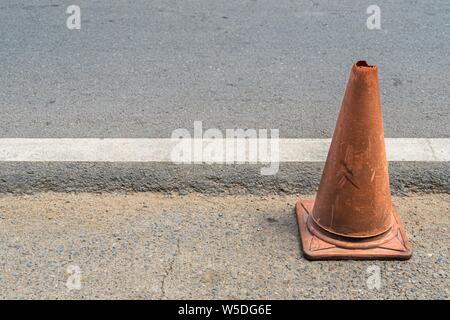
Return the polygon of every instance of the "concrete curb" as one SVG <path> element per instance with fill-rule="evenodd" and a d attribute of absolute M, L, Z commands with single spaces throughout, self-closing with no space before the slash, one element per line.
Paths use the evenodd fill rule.
<path fill-rule="evenodd" d="M 183 194 L 191 192 L 199 192 L 207 194 L 291 194 L 315 192 L 318 187 L 324 163 L 281 163 L 279 172 L 274 176 L 261 176 L 260 171 L 262 165 L 177 165 L 170 163 L 101 163 L 67 162 L 63 163 L 49 162 L 5 162 L 0 164 L 0 193 L 34 193 L 50 191 L 59 192 L 171 192 Z M 446 162 L 390 162 L 389 167 L 391 188 L 394 194 L 401 194 L 409 192 L 437 192 L 450 193 L 449 171 L 450 163 Z"/>

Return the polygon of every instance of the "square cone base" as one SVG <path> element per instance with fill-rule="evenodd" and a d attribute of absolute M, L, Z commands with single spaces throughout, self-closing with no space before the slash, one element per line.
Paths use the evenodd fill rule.
<path fill-rule="evenodd" d="M 367 249 L 355 248 L 351 248 L 340 247 L 333 243 L 325 241 L 326 237 L 320 238 L 311 232 L 307 225 L 308 218 L 313 209 L 314 201 L 310 200 L 303 201 L 299 200 L 296 205 L 296 212 L 302 247 L 305 257 L 309 260 L 406 260 L 410 258 L 412 253 L 410 244 L 395 207 L 393 205 L 393 211 L 394 219 L 397 229 L 397 234 L 392 238 L 383 243 L 379 243 L 375 246 Z"/>

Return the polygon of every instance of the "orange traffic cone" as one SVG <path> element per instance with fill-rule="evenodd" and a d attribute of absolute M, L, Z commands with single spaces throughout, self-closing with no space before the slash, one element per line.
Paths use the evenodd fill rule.
<path fill-rule="evenodd" d="M 411 257 L 411 246 L 391 199 L 380 102 L 377 67 L 368 65 L 365 61 L 360 61 L 353 65 L 322 176 L 319 189 L 315 201 L 298 201 L 296 207 L 297 218 L 304 254 L 310 260 L 328 259 L 407 259 Z"/>

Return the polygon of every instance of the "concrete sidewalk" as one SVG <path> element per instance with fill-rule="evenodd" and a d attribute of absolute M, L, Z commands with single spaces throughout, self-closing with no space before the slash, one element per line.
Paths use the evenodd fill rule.
<path fill-rule="evenodd" d="M 318 298 L 433 299 L 449 299 L 449 250 L 450 194 L 413 195 L 393 198 L 413 243 L 413 258 L 405 262 L 360 261 L 310 262 L 302 258 L 294 210 L 297 196 L 210 196 L 195 194 L 180 196 L 148 193 L 126 194 L 79 194 L 43 193 L 23 196 L 0 195 L 0 298 L 44 298 L 57 299 L 94 298 L 144 298 L 148 299 L 173 298 L 233 298 L 314 299 Z M 80 270 L 80 291 L 70 281 L 76 274 L 67 271 Z M 369 288 L 374 275 L 380 271 L 380 288 Z M 66 286 L 68 279 L 72 290 Z"/>

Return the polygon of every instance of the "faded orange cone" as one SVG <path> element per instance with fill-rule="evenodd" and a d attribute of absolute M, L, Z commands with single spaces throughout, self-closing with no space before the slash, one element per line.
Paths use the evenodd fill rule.
<path fill-rule="evenodd" d="M 330 259 L 407 259 L 411 257 L 411 246 L 391 199 L 380 102 L 377 67 L 368 65 L 365 61 L 360 61 L 353 65 L 322 176 L 317 196 L 315 201 L 298 201 L 296 207 L 297 218 L 304 254 L 310 260 Z"/>

